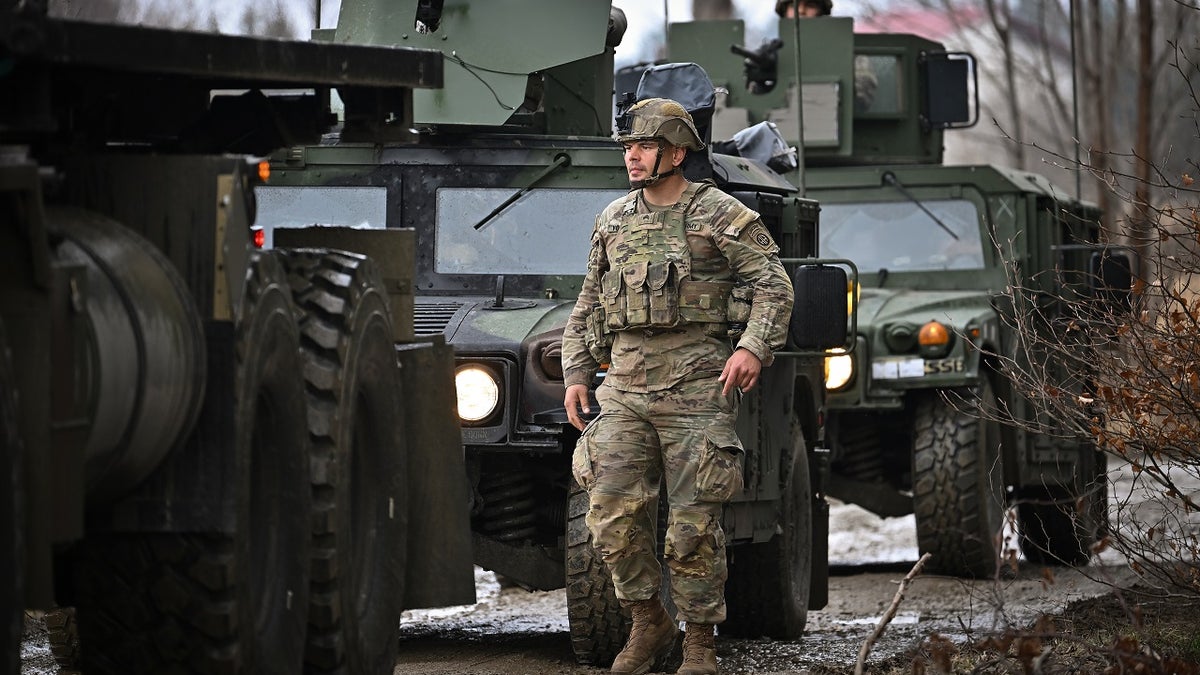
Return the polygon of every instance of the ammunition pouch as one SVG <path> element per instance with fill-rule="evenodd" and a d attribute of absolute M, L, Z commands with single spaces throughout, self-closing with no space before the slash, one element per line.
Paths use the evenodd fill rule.
<path fill-rule="evenodd" d="M 727 337 L 740 335 L 749 319 L 754 287 L 747 284 L 735 284 L 731 282 L 682 279 L 679 262 L 667 261 L 654 263 L 639 262 L 605 273 L 602 278 L 600 299 L 589 318 L 589 334 L 604 349 L 601 334 L 608 337 L 607 349 L 611 351 L 611 332 L 641 328 L 668 328 L 686 324 L 704 324 L 706 333 L 714 336 Z M 593 326 L 602 327 L 606 330 L 593 330 Z"/>
<path fill-rule="evenodd" d="M 649 302 L 650 326 L 674 326 L 680 322 L 680 297 L 679 293 L 680 273 L 677 263 L 669 262 L 657 263 L 648 266 L 647 283 Z"/>
<path fill-rule="evenodd" d="M 681 324 L 680 307 L 680 263 L 673 261 L 655 262 L 638 262 L 605 273 L 601 281 L 601 303 L 605 312 L 605 325 L 612 331 L 650 327 L 673 327 Z"/>
<path fill-rule="evenodd" d="M 628 324 L 625 308 L 625 298 L 622 292 L 623 286 L 621 269 L 606 271 L 601 279 L 601 292 L 599 298 L 601 306 L 604 312 L 605 326 L 611 330 L 620 330 Z"/>

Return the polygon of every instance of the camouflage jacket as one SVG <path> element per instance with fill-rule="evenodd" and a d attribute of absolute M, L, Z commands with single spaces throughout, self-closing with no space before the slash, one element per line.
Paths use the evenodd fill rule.
<path fill-rule="evenodd" d="M 789 278 L 778 258 L 778 247 L 755 212 L 716 188 L 702 190 L 695 198 L 685 221 L 690 225 L 686 233 L 691 259 L 691 279 L 702 281 L 740 281 L 752 284 L 755 290 L 748 323 L 735 347 L 752 351 L 766 367 L 773 361 L 773 352 L 783 346 L 792 309 L 793 292 Z M 707 335 L 703 324 L 687 324 L 675 328 L 625 330 L 616 333 L 606 383 L 623 391 L 642 392 L 666 389 L 682 381 L 718 375 L 734 348 L 729 339 Z M 620 265 L 623 253 L 612 245 L 608 227 L 633 201 L 639 214 L 649 212 L 639 189 L 611 203 L 597 218 L 592 235 L 588 267 L 581 291 L 564 331 L 562 355 L 565 385 L 590 384 L 600 365 L 584 344 L 588 316 L 599 297 L 601 277 L 614 265 Z"/>

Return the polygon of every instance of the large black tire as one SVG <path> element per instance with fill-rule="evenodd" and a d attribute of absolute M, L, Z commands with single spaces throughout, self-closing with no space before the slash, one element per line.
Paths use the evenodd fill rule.
<path fill-rule="evenodd" d="M 309 406 L 308 424 L 312 442 L 314 517 L 313 579 L 305 670 L 317 673 L 385 673 L 394 669 L 404 597 L 407 513 L 403 403 L 387 293 L 373 261 L 357 254 L 311 249 L 284 251 L 295 300 L 301 312 L 301 342 Z"/>
<path fill-rule="evenodd" d="M 919 552 L 932 554 L 926 568 L 931 572 L 957 576 L 982 578 L 994 576 L 999 567 L 999 542 L 1005 509 L 1005 491 L 1000 451 L 1000 431 L 998 422 L 988 418 L 995 412 L 995 398 L 991 384 L 985 376 L 978 388 L 936 394 L 923 399 L 916 408 L 913 449 L 913 498 Z"/>
<path fill-rule="evenodd" d="M 566 562 L 566 591 L 572 648 L 579 663 L 600 667 L 608 667 L 623 647 L 629 631 L 630 613 L 619 604 L 609 570 L 593 546 L 585 520 L 589 507 L 588 493 L 572 481 L 568 507 Z"/>
<path fill-rule="evenodd" d="M 1063 487 L 1044 487 L 1023 490 L 1017 509 L 1022 553 L 1029 562 L 1041 565 L 1085 565 L 1090 559 L 1092 545 L 1107 532 L 1108 483 L 1105 454 L 1094 450 L 1084 450 L 1078 470 L 1078 484 L 1070 489 Z"/>
<path fill-rule="evenodd" d="M 0 318 L 0 468 L 3 477 L 0 481 L 0 611 L 4 612 L 0 618 L 0 673 L 7 675 L 19 672 L 24 610 L 24 520 L 22 451 L 18 426 L 16 380 L 3 320 Z"/>
<path fill-rule="evenodd" d="M 808 459 L 802 430 L 793 426 L 793 465 L 790 485 L 785 486 L 779 506 L 779 532 L 767 542 L 740 545 L 729 549 L 729 580 L 726 586 L 727 620 L 722 626 L 722 633 L 736 637 L 752 638 L 795 639 L 802 635 L 806 625 L 811 585 L 812 563 L 812 498 Z"/>
<path fill-rule="evenodd" d="M 566 588 L 572 648 L 579 664 L 609 667 L 627 640 L 632 624 L 631 612 L 618 601 L 609 570 L 593 546 L 585 520 L 589 505 L 588 494 L 573 481 L 569 496 L 567 530 Z M 664 488 L 651 507 L 656 510 L 657 549 L 662 567 L 660 599 L 669 615 L 676 618 L 677 610 L 670 595 L 670 572 L 661 556 L 665 536 L 668 507 Z M 679 664 L 677 649 L 654 662 L 652 672 L 674 671 Z"/>
<path fill-rule="evenodd" d="M 84 543 L 77 568 L 77 614 L 85 673 L 220 673 L 241 672 L 295 674 L 302 667 L 309 575 L 311 497 L 306 433 L 302 423 L 306 412 L 295 311 L 284 270 L 274 254 L 254 254 L 237 324 L 235 389 L 236 445 L 235 523 L 233 532 L 200 534 L 146 533 L 96 536 Z"/>

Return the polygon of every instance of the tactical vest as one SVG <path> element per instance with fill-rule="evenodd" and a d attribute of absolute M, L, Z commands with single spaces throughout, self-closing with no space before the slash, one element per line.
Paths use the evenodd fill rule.
<path fill-rule="evenodd" d="M 598 309 L 603 311 L 603 325 L 609 332 L 645 328 L 671 328 L 687 323 L 707 324 L 706 333 L 725 336 L 729 333 L 731 299 L 736 306 L 734 321 L 745 322 L 749 315 L 750 300 L 748 287 L 741 287 L 732 299 L 733 281 L 697 281 L 690 278 L 692 263 L 686 232 L 690 229 L 699 230 L 703 225 L 686 223 L 686 217 L 695 198 L 712 183 L 690 183 L 675 205 L 657 212 L 637 213 L 637 198 L 628 201 L 616 218 L 606 223 L 610 270 L 602 276 Z"/>

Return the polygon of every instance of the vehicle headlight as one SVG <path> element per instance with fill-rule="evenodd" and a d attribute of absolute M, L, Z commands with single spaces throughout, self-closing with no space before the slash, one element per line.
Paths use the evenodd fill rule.
<path fill-rule="evenodd" d="M 541 370 L 550 380 L 562 381 L 564 376 L 562 364 L 562 350 L 560 342 L 554 342 L 544 347 L 540 352 L 539 359 Z"/>
<path fill-rule="evenodd" d="M 825 357 L 825 388 L 831 391 L 840 389 L 846 386 L 852 378 L 854 373 L 854 364 L 852 355 L 846 354 L 844 349 L 840 348 L 826 350 L 829 356 Z"/>
<path fill-rule="evenodd" d="M 477 365 L 464 365 L 457 368 L 455 376 L 458 412 L 461 419 L 466 422 L 479 422 L 494 414 L 500 402 L 500 383 L 497 375 L 490 369 Z"/>

